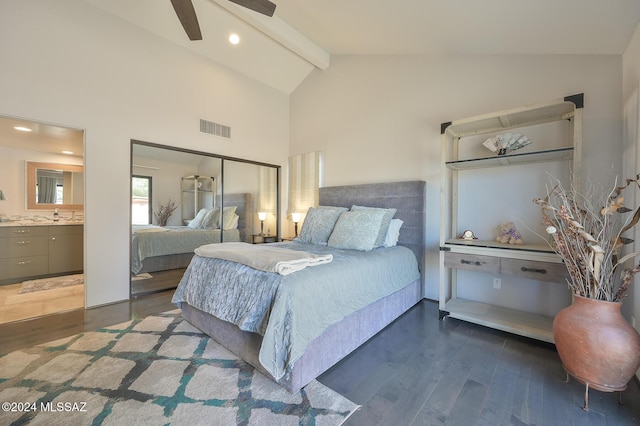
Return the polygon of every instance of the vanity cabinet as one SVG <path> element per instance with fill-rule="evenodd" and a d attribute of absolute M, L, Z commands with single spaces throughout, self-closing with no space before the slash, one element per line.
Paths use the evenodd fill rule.
<path fill-rule="evenodd" d="M 18 282 L 28 279 L 50 275 L 58 275 L 83 271 L 83 225 L 39 225 L 37 226 L 6 226 L 0 227 L 0 284 L 5 284 Z"/>
<path fill-rule="evenodd" d="M 58 274 L 83 271 L 83 226 L 79 225 L 65 225 L 63 226 L 53 226 L 49 227 L 49 236 L 48 247 L 49 251 L 48 262 L 48 274 Z"/>
<path fill-rule="evenodd" d="M 565 179 L 579 186 L 581 150 L 583 94 L 579 94 L 547 102 L 446 123 L 441 126 L 442 157 L 439 303 L 440 319 L 447 316 L 553 343 L 552 327 L 553 317 L 506 307 L 504 303 L 492 302 L 497 296 L 489 291 L 482 293 L 482 300 L 476 300 L 478 282 L 485 286 L 491 280 L 482 276 L 465 274 L 465 285 L 459 281 L 463 270 L 495 277 L 493 290 L 501 288 L 503 276 L 523 278 L 526 285 L 537 285 L 542 292 L 546 287 L 538 282 L 555 283 L 566 288 L 567 271 L 561 259 L 539 236 L 543 234 L 539 209 L 533 202 L 533 198 L 545 196 L 545 184 L 549 184 L 549 175 L 555 172 L 562 173 Z M 486 139 L 506 132 L 526 134 L 531 131 L 536 137 L 533 143 L 515 151 L 500 155 L 491 153 L 483 144 Z M 524 219 L 515 228 L 537 228 L 522 245 L 503 244 L 496 241 L 497 227 L 506 217 Z M 462 238 L 466 230 L 474 231 L 469 238 Z M 538 233 L 538 241 L 533 237 L 533 233 Z M 507 203 L 500 197 L 511 199 Z"/>
<path fill-rule="evenodd" d="M 42 275 L 48 274 L 48 227 L 44 226 L 24 226 L 22 227 L 4 227 L 0 228 L 0 282 L 10 281 L 18 278 Z"/>

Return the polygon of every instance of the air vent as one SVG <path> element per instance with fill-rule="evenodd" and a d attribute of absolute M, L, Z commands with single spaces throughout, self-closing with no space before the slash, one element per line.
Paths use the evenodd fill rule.
<path fill-rule="evenodd" d="M 201 119 L 200 122 L 200 131 L 206 133 L 230 139 L 231 137 L 231 128 L 228 126 L 213 122 Z"/>

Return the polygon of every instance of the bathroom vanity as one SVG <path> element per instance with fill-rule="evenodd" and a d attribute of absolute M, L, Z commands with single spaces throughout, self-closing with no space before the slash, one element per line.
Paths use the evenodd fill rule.
<path fill-rule="evenodd" d="M 83 272 L 83 224 L 73 221 L 28 223 L 21 222 L 6 222 L 0 223 L 0 285 L 19 282 L 29 279 Z"/>

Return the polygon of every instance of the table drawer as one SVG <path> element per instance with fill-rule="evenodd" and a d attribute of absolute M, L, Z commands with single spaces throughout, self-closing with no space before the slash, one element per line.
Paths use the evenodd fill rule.
<path fill-rule="evenodd" d="M 41 236 L 25 235 L 23 236 L 4 238 L 0 239 L 0 259 L 36 256 L 44 255 L 48 254 L 48 236 Z"/>
<path fill-rule="evenodd" d="M 48 226 L 19 226 L 15 227 L 0 227 L 0 238 L 5 237 L 33 236 L 47 236 L 49 232 Z"/>
<path fill-rule="evenodd" d="M 500 270 L 502 274 L 507 274 L 535 280 L 562 283 L 566 282 L 565 278 L 569 277 L 568 272 L 564 263 L 543 262 L 527 260 L 502 258 Z"/>
<path fill-rule="evenodd" d="M 48 256 L 36 256 L 8 259 L 0 259 L 0 280 L 44 275 L 48 273 Z"/>
<path fill-rule="evenodd" d="M 64 235 L 79 235 L 83 234 L 83 225 L 55 225 L 49 227 L 49 236 Z"/>
<path fill-rule="evenodd" d="M 461 269 L 498 274 L 500 270 L 500 259 L 496 257 L 470 254 L 447 252 L 446 251 L 444 261 L 445 267 L 452 268 Z"/>

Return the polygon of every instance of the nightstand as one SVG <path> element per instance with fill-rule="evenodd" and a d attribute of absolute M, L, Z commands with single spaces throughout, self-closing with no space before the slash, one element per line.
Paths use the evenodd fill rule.
<path fill-rule="evenodd" d="M 272 243 L 279 241 L 278 240 L 277 236 L 273 235 L 267 235 L 253 234 L 252 237 L 252 242 L 253 244 Z"/>

